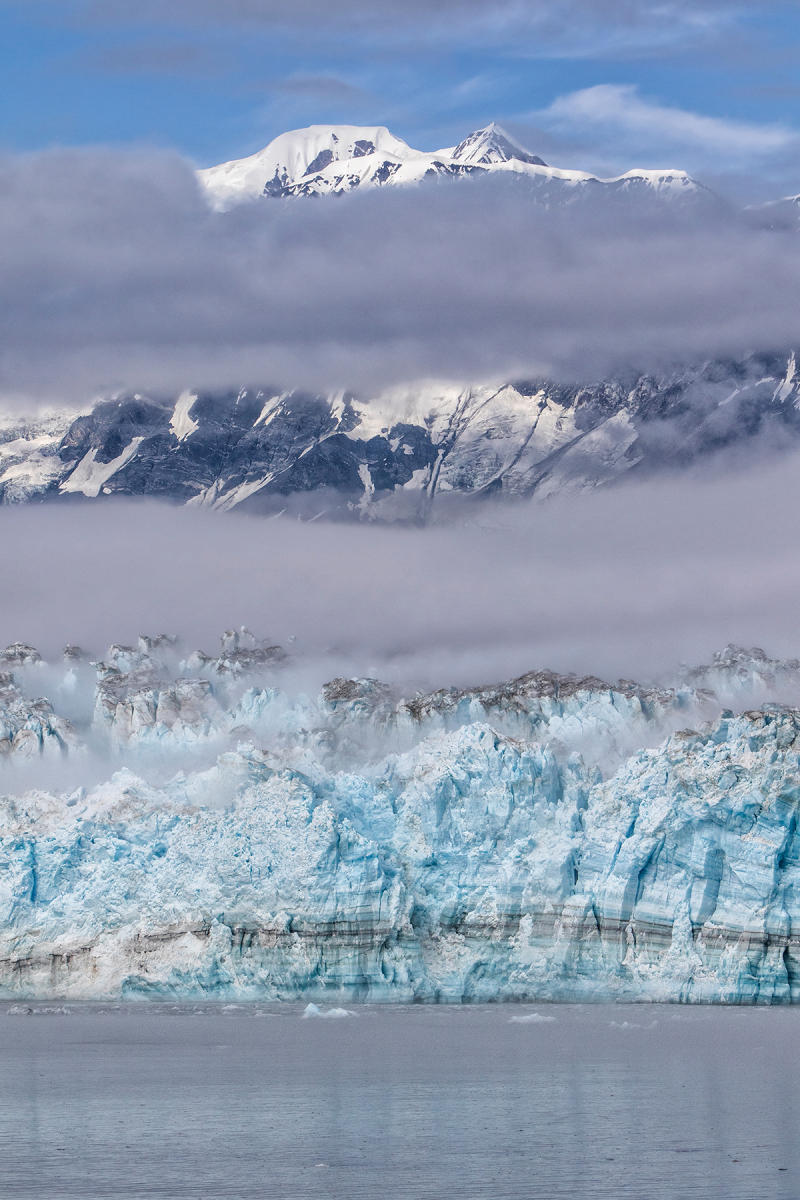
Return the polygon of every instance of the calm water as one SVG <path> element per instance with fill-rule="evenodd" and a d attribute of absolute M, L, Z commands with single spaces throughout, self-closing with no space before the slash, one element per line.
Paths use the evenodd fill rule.
<path fill-rule="evenodd" d="M 0 1193 L 6 1200 L 228 1198 L 401 1198 L 643 1198 L 800 1199 L 800 1011 L 605 1007 L 361 1008 L 347 1019 L 302 1019 L 302 1008 L 127 1008 L 16 1012 L 0 1007 Z M 510 1020 L 535 1013 L 550 1019 Z"/>

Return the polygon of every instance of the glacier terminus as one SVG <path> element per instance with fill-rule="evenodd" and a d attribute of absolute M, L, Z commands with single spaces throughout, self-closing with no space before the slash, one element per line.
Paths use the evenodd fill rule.
<path fill-rule="evenodd" d="M 242 629 L 224 635 L 219 653 L 186 652 L 171 637 L 141 638 L 137 646 L 113 646 L 94 663 L 69 646 L 62 662 L 45 664 L 31 646 L 9 645 L 0 664 L 0 993 L 5 998 L 234 998 L 445 1002 L 604 1000 L 784 1004 L 800 999 L 800 666 L 729 646 L 704 667 L 683 671 L 670 686 L 651 687 L 536 671 L 498 685 L 405 695 L 373 678 L 333 678 L 315 695 L 291 686 L 291 656 Z"/>

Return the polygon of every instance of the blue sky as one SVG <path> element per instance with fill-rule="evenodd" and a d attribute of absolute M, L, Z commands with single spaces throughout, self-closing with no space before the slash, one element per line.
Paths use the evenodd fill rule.
<path fill-rule="evenodd" d="M 22 151 L 59 145 L 142 144 L 174 148 L 203 165 L 253 152 L 285 129 L 316 122 L 383 124 L 422 149 L 448 144 L 491 119 L 498 120 L 551 162 L 611 172 L 635 166 L 681 166 L 715 185 L 758 195 L 800 190 L 800 85 L 796 67 L 800 45 L 800 5 L 783 3 L 736 4 L 733 0 L 620 0 L 612 5 L 592 0 L 551 0 L 526 4 L 505 0 L 439 0 L 434 18 L 422 0 L 384 0 L 376 5 L 347 0 L 333 10 L 318 0 L 298 0 L 290 7 L 260 0 L 0 0 L 4 36 L 0 42 L 0 125 L 3 150 Z"/>
<path fill-rule="evenodd" d="M 366 390 L 423 378 L 599 377 L 618 368 L 785 347 L 794 343 L 800 284 L 797 233 L 780 228 L 769 234 L 715 202 L 653 236 L 647 210 L 538 210 L 494 179 L 455 189 L 385 189 L 341 205 L 241 205 L 232 215 L 211 212 L 191 168 L 254 152 L 282 131 L 314 122 L 383 124 L 422 149 L 442 148 L 494 118 L 550 162 L 612 174 L 634 167 L 682 167 L 723 193 L 754 200 L 800 192 L 800 103 L 797 4 L 749 6 L 726 0 L 435 0 L 222 0 L 1 0 L 0 227 L 3 231 L 0 300 L 10 319 L 0 349 L 0 399 L 54 403 L 117 391 L 240 385 L 243 379 L 285 381 L 285 386 Z"/>

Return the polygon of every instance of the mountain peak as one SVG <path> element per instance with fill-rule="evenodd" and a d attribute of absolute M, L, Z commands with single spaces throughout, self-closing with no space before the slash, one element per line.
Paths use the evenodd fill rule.
<path fill-rule="evenodd" d="M 496 123 L 492 122 L 486 126 L 473 132 L 458 144 L 453 152 L 453 159 L 473 165 L 488 165 L 515 160 L 533 165 L 544 166 L 548 165 L 539 157 L 532 154 Z"/>
<path fill-rule="evenodd" d="M 597 194 L 593 189 L 599 184 L 608 195 L 623 193 L 669 196 L 699 196 L 704 190 L 683 172 L 670 170 L 632 170 L 609 180 L 585 172 L 551 167 L 519 143 L 499 125 L 493 122 L 465 137 L 457 146 L 428 152 L 416 150 L 383 126 L 315 125 L 281 134 L 255 155 L 198 171 L 198 178 L 214 207 L 224 209 L 243 200 L 266 196 L 278 198 L 343 194 L 359 188 L 415 186 L 424 180 L 445 177 L 456 178 L 496 173 L 524 178 L 549 205 L 557 194 L 568 204 L 579 194 Z"/>
<path fill-rule="evenodd" d="M 413 153 L 408 145 L 383 126 L 312 125 L 305 128 L 288 131 L 275 137 L 265 148 L 246 158 L 234 160 L 199 171 L 199 178 L 221 206 L 247 197 L 282 194 L 286 185 L 314 174 L 337 162 L 349 162 L 377 154 L 400 162 Z"/>

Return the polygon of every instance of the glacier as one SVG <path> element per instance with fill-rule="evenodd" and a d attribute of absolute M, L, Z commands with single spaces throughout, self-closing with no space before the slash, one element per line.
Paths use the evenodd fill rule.
<path fill-rule="evenodd" d="M 34 648 L 16 643 L 0 654 L 0 996 L 10 999 L 151 997 L 433 1002 L 609 1000 L 784 1004 L 800 999 L 800 662 L 771 660 L 763 651 L 727 647 L 708 666 L 682 670 L 670 684 L 648 686 L 535 671 L 503 684 L 404 695 L 380 680 L 337 677 L 315 692 L 293 684 L 292 654 L 241 629 L 224 635 L 218 655 L 185 651 L 170 637 L 141 638 L 136 646 L 111 646 L 97 662 L 68 646 L 62 662 L 44 663 Z"/>

